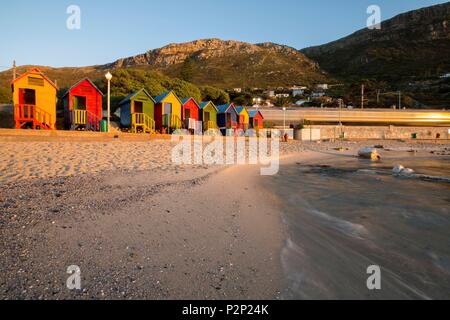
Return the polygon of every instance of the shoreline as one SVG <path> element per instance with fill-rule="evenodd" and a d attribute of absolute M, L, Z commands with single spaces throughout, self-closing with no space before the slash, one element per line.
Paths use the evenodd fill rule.
<path fill-rule="evenodd" d="M 369 160 L 359 160 L 352 150 L 343 152 L 313 153 L 308 159 L 299 154 L 290 156 L 281 163 L 280 176 L 273 176 L 266 187 L 275 191 L 283 205 L 280 209 L 286 228 L 286 242 L 281 253 L 281 260 L 287 284 L 280 298 L 289 300 L 294 299 L 440 299 L 448 292 L 448 251 L 444 244 L 448 234 L 445 230 L 448 220 L 446 205 L 446 191 L 450 186 L 446 181 L 426 181 L 416 178 L 395 177 L 392 173 L 392 163 L 402 163 L 420 171 L 427 167 L 422 161 L 440 162 L 443 166 L 439 167 L 444 175 L 449 165 L 450 156 L 413 155 L 404 151 L 389 151 L 381 161 L 374 164 Z M 367 266 L 376 264 L 382 266 L 382 291 L 371 291 L 366 288 Z M 427 229 L 436 222 L 436 226 L 432 231 Z M 417 209 L 410 204 L 418 200 Z M 419 191 L 415 196 L 412 191 L 417 187 Z M 357 191 L 358 199 L 353 198 Z"/>

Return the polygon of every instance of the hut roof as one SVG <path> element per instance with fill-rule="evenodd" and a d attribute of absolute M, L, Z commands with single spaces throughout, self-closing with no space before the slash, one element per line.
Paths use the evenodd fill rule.
<path fill-rule="evenodd" d="M 210 103 L 217 112 L 218 110 L 217 108 L 212 101 L 206 101 L 208 102 L 203 102 L 199 104 L 199 108 L 202 109 L 206 108 Z"/>
<path fill-rule="evenodd" d="M 225 104 L 223 105 L 217 106 L 217 109 L 219 113 L 226 113 L 230 108 L 234 109 L 234 110 L 237 114 L 236 109 L 235 109 L 233 104 Z"/>
<path fill-rule="evenodd" d="M 191 100 L 200 108 L 199 104 L 198 104 L 194 98 L 190 97 L 189 98 L 181 99 L 182 104 L 184 105 Z"/>
<path fill-rule="evenodd" d="M 71 87 L 66 91 L 63 97 L 65 97 L 70 91 L 76 87 L 81 83 L 84 81 L 88 81 L 102 96 L 104 96 L 103 92 L 88 78 L 85 78 L 79 81 Z"/>
<path fill-rule="evenodd" d="M 183 104 L 174 91 L 169 91 L 155 97 L 154 99 L 156 103 L 160 103 L 164 101 L 170 94 L 173 94 L 180 103 L 181 104 Z"/>
<path fill-rule="evenodd" d="M 250 118 L 253 118 L 259 113 L 263 119 L 264 119 L 264 118 L 261 112 L 257 110 L 253 110 L 248 112 L 250 113 L 249 114 Z"/>
<path fill-rule="evenodd" d="M 39 74 L 47 81 L 57 90 L 59 90 L 58 89 L 57 85 L 44 74 L 39 68 L 35 67 L 24 73 L 15 79 L 11 81 L 11 84 L 13 84 L 17 81 L 21 79 L 30 74 Z"/>
<path fill-rule="evenodd" d="M 154 103 L 155 101 L 155 99 L 148 93 L 146 89 L 143 88 L 139 90 L 133 93 L 132 93 L 126 97 L 121 101 L 120 100 L 119 105 L 122 105 L 129 102 L 131 100 L 136 96 L 142 92 L 144 92 Z"/>

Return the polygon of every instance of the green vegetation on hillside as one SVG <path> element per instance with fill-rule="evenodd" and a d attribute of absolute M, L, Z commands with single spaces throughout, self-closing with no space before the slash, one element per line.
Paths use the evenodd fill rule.
<path fill-rule="evenodd" d="M 113 77 L 111 83 L 111 93 L 112 109 L 115 110 L 122 99 L 131 93 L 144 87 L 152 96 L 157 96 L 164 92 L 172 90 L 181 98 L 192 97 L 198 101 L 212 101 L 219 104 L 229 102 L 229 97 L 227 93 L 220 89 L 208 86 L 203 87 L 199 87 L 189 82 L 176 78 L 172 79 L 155 71 L 148 71 L 137 69 L 120 69 L 112 71 Z M 83 78 L 88 77 L 106 94 L 107 85 L 103 75 L 106 72 L 96 69 L 86 68 L 83 73 L 83 68 L 65 68 L 63 73 L 60 69 L 46 68 L 40 68 L 45 74 L 58 83 L 60 90 L 57 97 L 61 98 L 68 88 Z M 13 74 L 9 71 L 0 74 L 0 103 L 11 103 L 12 95 L 9 83 Z M 31 68 L 19 68 L 19 74 Z"/>

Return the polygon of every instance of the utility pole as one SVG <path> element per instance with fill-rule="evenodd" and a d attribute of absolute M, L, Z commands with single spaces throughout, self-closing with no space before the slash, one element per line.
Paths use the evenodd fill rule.
<path fill-rule="evenodd" d="M 364 109 L 364 91 L 365 87 L 364 89 L 364 84 L 362 84 L 361 89 L 361 109 Z"/>
<path fill-rule="evenodd" d="M 17 79 L 16 78 L 16 62 L 14 59 L 13 64 L 13 80 Z"/>
<path fill-rule="evenodd" d="M 377 93 L 377 108 L 379 106 L 380 98 L 380 91 L 378 88 Z"/>
<path fill-rule="evenodd" d="M 399 104 L 399 109 L 403 108 L 402 107 L 401 102 L 401 91 L 398 91 L 399 101 L 398 106 Z"/>

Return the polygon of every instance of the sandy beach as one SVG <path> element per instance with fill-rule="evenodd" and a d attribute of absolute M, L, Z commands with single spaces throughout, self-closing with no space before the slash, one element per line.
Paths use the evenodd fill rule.
<path fill-rule="evenodd" d="M 285 200 L 272 187 L 271 177 L 260 177 L 259 166 L 242 165 L 238 166 L 173 165 L 170 160 L 171 142 L 159 140 L 145 142 L 111 141 L 88 142 L 52 141 L 14 142 L 0 140 L 0 211 L 0 264 L 2 271 L 0 278 L 0 299 L 269 299 L 292 298 L 291 289 L 292 279 L 287 276 L 282 257 L 290 232 L 286 220 Z M 361 146 L 383 145 L 383 153 L 400 153 L 441 157 L 449 154 L 449 148 L 442 144 L 395 141 L 367 141 L 363 142 L 285 143 L 280 145 L 282 157 L 287 164 L 294 161 L 309 163 L 341 155 L 353 156 Z M 72 264 L 81 268 L 82 291 L 71 291 L 66 288 L 67 268 Z"/>

